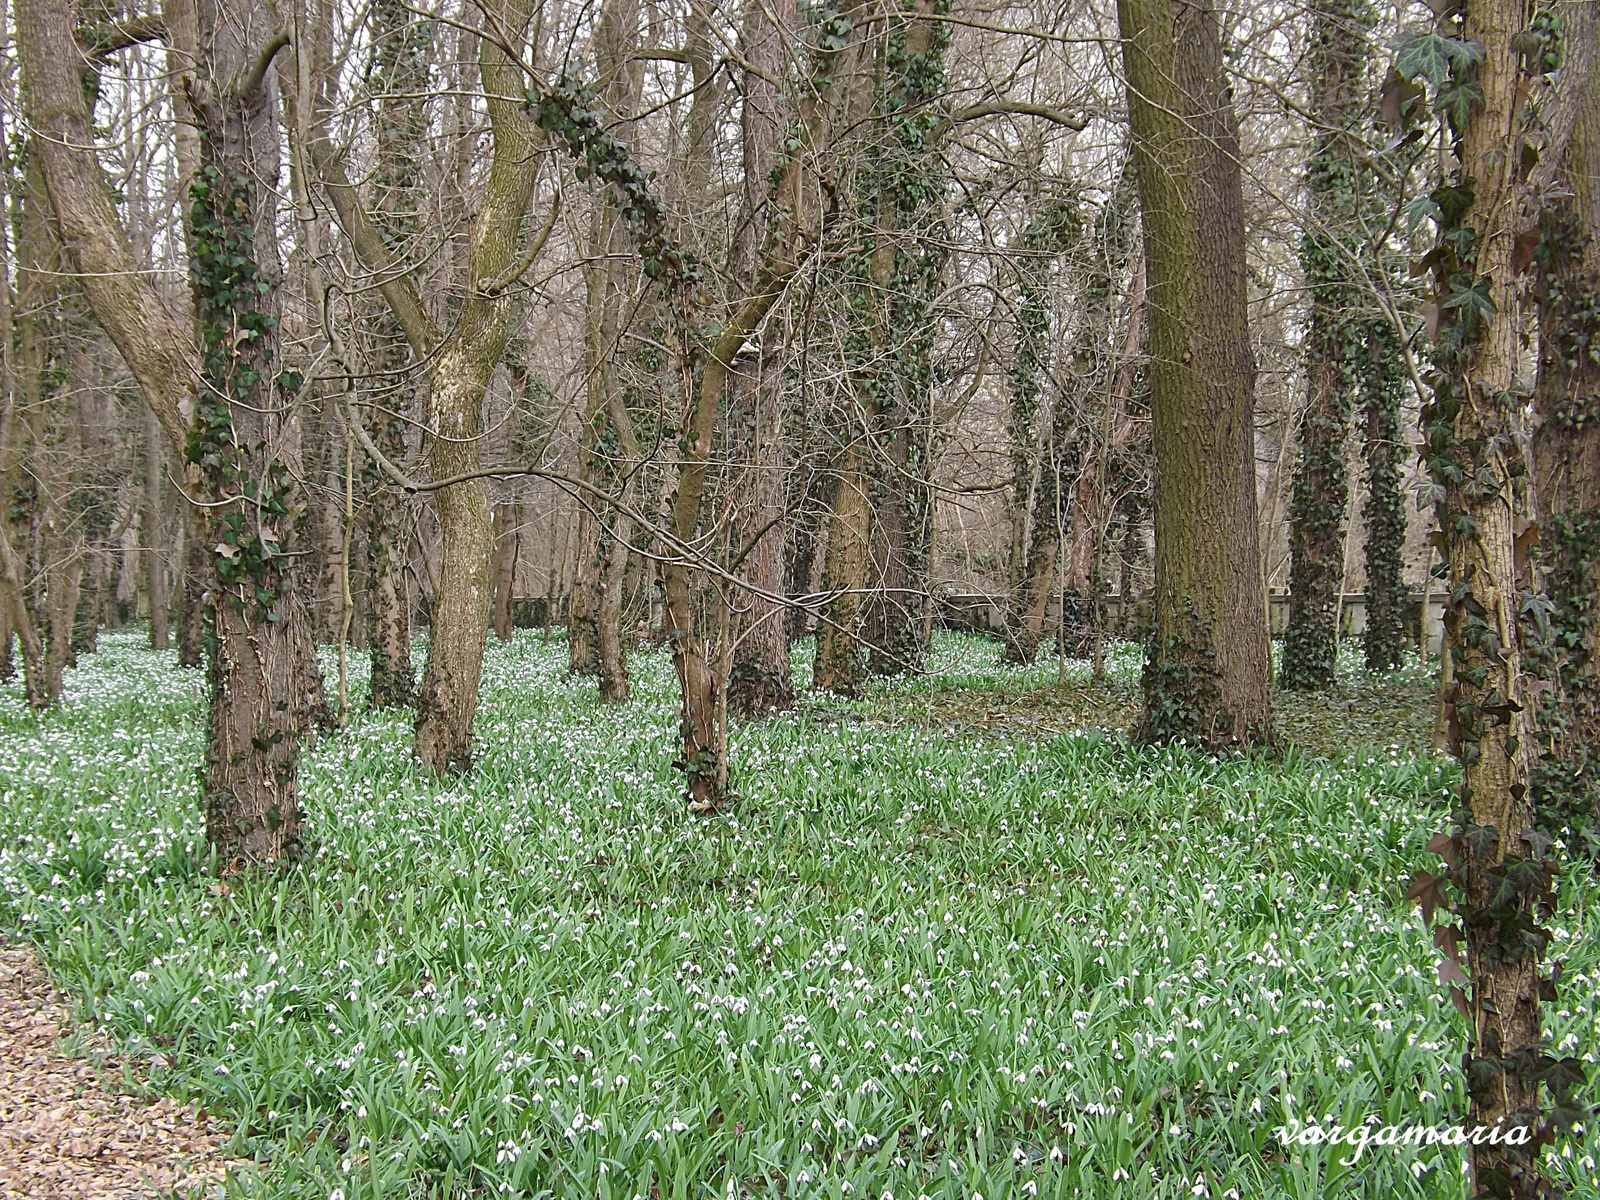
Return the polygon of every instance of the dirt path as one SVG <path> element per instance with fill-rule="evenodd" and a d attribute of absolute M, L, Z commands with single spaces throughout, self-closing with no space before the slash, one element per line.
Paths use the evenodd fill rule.
<path fill-rule="evenodd" d="M 200 1115 L 167 1099 L 151 1101 L 112 1090 L 117 1060 L 91 1030 L 81 1031 L 88 1057 L 70 1057 L 57 1042 L 75 1029 L 68 1003 L 53 989 L 30 948 L 0 942 L 0 1197 L 45 1200 L 147 1197 L 215 1191 L 230 1162 L 220 1149 L 225 1137 Z"/>

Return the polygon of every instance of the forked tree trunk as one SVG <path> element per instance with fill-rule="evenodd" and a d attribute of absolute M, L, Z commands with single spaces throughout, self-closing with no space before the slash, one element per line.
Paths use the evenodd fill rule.
<path fill-rule="evenodd" d="M 415 278 L 395 261 L 320 125 L 312 134 L 309 150 L 338 219 L 363 265 L 381 280 L 379 288 L 417 358 L 427 363 L 429 386 L 424 447 L 440 529 L 439 573 L 430 615 L 431 635 L 419 700 L 414 747 L 421 764 L 438 774 L 466 768 L 471 762 L 472 730 L 491 609 L 494 538 L 485 483 L 480 476 L 484 396 L 492 369 L 503 357 L 514 312 L 506 290 L 531 262 L 521 254 L 520 238 L 537 174 L 542 136 L 519 101 L 527 84 L 503 43 L 524 38 L 532 14 L 529 0 L 485 4 L 483 13 L 499 36 L 479 40 L 479 66 L 491 128 L 492 154 L 467 253 L 465 295 L 448 337 L 428 318 Z M 326 97 L 319 98 L 319 123 L 326 121 Z"/>
<path fill-rule="evenodd" d="M 1270 657 L 1258 545 L 1253 408 L 1254 370 L 1249 339 L 1244 224 L 1238 132 L 1222 56 L 1217 12 L 1206 3 L 1186 0 L 1118 0 L 1144 231 L 1153 354 L 1156 560 L 1155 630 L 1144 672 L 1143 734 L 1155 740 L 1183 738 L 1209 746 L 1246 746 L 1271 740 Z"/>

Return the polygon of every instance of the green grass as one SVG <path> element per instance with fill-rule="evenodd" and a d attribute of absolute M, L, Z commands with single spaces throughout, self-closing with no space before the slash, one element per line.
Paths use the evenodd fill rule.
<path fill-rule="evenodd" d="M 235 877 L 226 896 L 197 866 L 198 682 L 122 631 L 72 674 L 60 709 L 35 719 L 11 687 L 0 695 L 0 926 L 35 943 L 49 969 L 148 1069 L 149 1087 L 202 1102 L 261 1164 L 236 1190 L 274 1196 L 840 1197 L 1461 1197 L 1461 1150 L 1374 1150 L 1347 1169 L 1344 1148 L 1280 1148 L 1271 1133 L 1289 1117 L 1440 1123 L 1460 1112 L 1462 1025 L 1433 979 L 1434 950 L 1400 893 L 1444 816 L 1449 763 L 1395 747 L 1251 760 L 1132 748 L 1113 737 L 918 717 L 940 694 L 1044 696 L 1056 679 L 1053 661 L 1020 673 L 998 666 L 986 643 L 945 637 L 930 677 L 893 684 L 857 705 L 811 701 L 800 715 L 734 731 L 739 807 L 712 821 L 687 816 L 671 766 L 675 687 L 663 655 L 636 656 L 634 702 L 608 710 L 564 670 L 565 645 L 528 634 L 489 650 L 474 772 L 444 784 L 416 773 L 403 718 L 370 715 L 307 747 L 301 776 L 312 854 L 293 871 Z M 1553 925 L 1568 966 L 1551 1036 L 1593 1062 L 1598 1048 L 1596 883 L 1573 871 Z M 1598 1195 L 1593 1130 L 1563 1143 L 1552 1163 L 1576 1197 Z M 1130 688 L 1137 655 L 1116 648 L 1112 688 Z"/>

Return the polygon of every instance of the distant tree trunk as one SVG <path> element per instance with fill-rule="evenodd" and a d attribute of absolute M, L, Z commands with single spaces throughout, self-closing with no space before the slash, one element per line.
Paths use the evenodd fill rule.
<path fill-rule="evenodd" d="M 496 541 L 494 572 L 493 630 L 500 641 L 510 641 L 513 635 L 512 608 L 514 581 L 520 539 L 521 505 L 512 503 L 495 506 L 492 515 Z"/>
<path fill-rule="evenodd" d="M 205 665 L 205 649 L 206 597 L 211 557 L 206 543 L 207 521 L 202 511 L 185 502 L 183 509 L 184 526 L 180 578 L 178 646 L 178 660 L 180 667 L 199 669 Z"/>
<path fill-rule="evenodd" d="M 1050 404 L 1042 403 L 1044 380 L 1050 377 L 1051 294 L 1057 259 L 1082 229 L 1078 195 L 1071 192 L 1047 199 L 1024 230 L 1017 266 L 1018 290 L 1009 374 L 1012 453 L 1011 547 L 1008 563 L 1008 605 L 1005 615 L 1004 660 L 1018 664 L 1031 663 L 1036 655 L 1060 549 L 1053 447 L 1065 457 L 1077 447 L 1072 399 L 1061 393 Z"/>
<path fill-rule="evenodd" d="M 169 507 L 162 484 L 164 465 L 164 444 L 159 424 L 147 409 L 145 436 L 145 456 L 146 492 L 143 530 L 150 605 L 150 642 L 153 650 L 166 651 L 170 644 L 168 569 L 165 530 Z"/>
<path fill-rule="evenodd" d="M 72 629 L 78 614 L 78 595 L 83 576 L 83 543 L 58 543 L 54 552 L 66 555 L 66 561 L 52 564 L 45 572 L 45 628 L 44 687 L 52 705 L 61 698 L 62 674 L 72 661 Z"/>
<path fill-rule="evenodd" d="M 615 517 L 608 532 L 602 554 L 598 585 L 599 595 L 596 611 L 597 653 L 600 699 L 610 703 L 622 703 L 628 699 L 630 689 L 622 624 L 626 597 L 625 580 L 631 552 L 632 521 L 620 512 Z M 632 500 L 632 486 L 625 488 L 625 499 Z"/>
<path fill-rule="evenodd" d="M 1404 549 L 1407 531 L 1405 502 L 1402 486 L 1402 465 L 1410 450 L 1404 443 L 1400 401 L 1407 384 L 1405 357 L 1392 323 L 1386 320 L 1369 321 L 1360 359 L 1364 413 L 1363 453 L 1367 466 L 1363 521 L 1365 529 L 1366 621 L 1363 638 L 1365 664 L 1368 670 L 1385 671 L 1401 666 L 1404 660 L 1408 590 L 1404 576 Z"/>
<path fill-rule="evenodd" d="M 827 546 L 824 562 L 824 591 L 831 595 L 822 611 L 813 670 L 813 687 L 847 696 L 856 694 L 867 677 L 865 648 L 860 644 L 858 629 L 869 558 L 872 512 L 869 477 L 865 468 L 866 434 L 852 424 L 834 478 Z M 875 407 L 865 398 L 860 405 L 869 424 L 876 419 Z"/>
<path fill-rule="evenodd" d="M 1156 575 L 1155 628 L 1145 664 L 1143 735 L 1154 740 L 1185 738 L 1207 746 L 1245 746 L 1271 740 L 1270 659 L 1258 545 L 1253 408 L 1254 370 L 1250 348 L 1239 143 L 1214 8 L 1182 0 L 1118 0 L 1145 239 L 1154 379 Z"/>
<path fill-rule="evenodd" d="M 1560 816 L 1557 829 L 1572 851 L 1600 859 L 1600 628 L 1600 356 L 1600 86 L 1600 63 L 1596 63 L 1596 4 L 1587 2 L 1568 5 L 1563 80 L 1584 79 L 1583 89 L 1571 99 L 1575 109 L 1572 131 L 1556 177 L 1562 186 L 1543 214 L 1536 261 L 1540 359 L 1534 400 L 1538 419 L 1533 455 L 1544 589 L 1551 603 L 1548 633 L 1528 640 L 1543 643 L 1539 672 L 1555 685 L 1541 695 L 1538 713 L 1540 755 L 1530 785 L 1535 805 Z"/>
<path fill-rule="evenodd" d="M 584 322 L 586 370 L 585 419 L 579 449 L 579 471 L 585 482 L 602 493 L 632 492 L 639 459 L 619 373 L 623 309 L 628 300 L 631 273 L 623 256 L 627 246 L 626 227 L 613 197 L 606 190 L 596 190 L 588 230 Z M 624 702 L 630 692 L 622 634 L 623 590 L 632 524 L 624 514 L 587 500 L 579 513 L 578 558 L 569 631 L 569 666 L 574 673 L 597 676 L 602 700 Z M 640 9 L 637 0 L 607 0 L 601 8 L 593 42 L 596 100 L 622 137 L 629 135 L 640 83 L 637 61 L 629 58 L 638 42 Z"/>
<path fill-rule="evenodd" d="M 1338 612 L 1344 581 L 1344 520 L 1348 491 L 1345 451 L 1351 416 L 1357 357 L 1364 353 L 1365 327 L 1356 285 L 1364 235 L 1360 221 L 1365 193 L 1363 136 L 1368 123 L 1366 83 L 1372 15 L 1369 7 L 1353 7 L 1345 0 L 1317 0 L 1312 9 L 1311 98 L 1318 129 L 1305 171 L 1311 216 L 1301 240 L 1300 261 L 1312 299 L 1305 349 L 1308 402 L 1300 427 L 1300 456 L 1292 494 L 1289 537 L 1291 556 L 1290 615 L 1284 642 L 1282 684 L 1298 690 L 1326 690 L 1334 682 Z"/>

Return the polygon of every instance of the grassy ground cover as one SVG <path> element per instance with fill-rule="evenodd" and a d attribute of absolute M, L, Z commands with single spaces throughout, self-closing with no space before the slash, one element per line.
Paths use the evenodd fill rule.
<path fill-rule="evenodd" d="M 1007 670 L 983 642 L 943 638 L 932 675 L 734 732 L 740 806 L 712 821 L 687 816 L 670 763 L 674 684 L 663 655 L 637 656 L 635 701 L 609 710 L 564 672 L 565 646 L 526 633 L 488 655 L 475 771 L 447 784 L 414 771 L 402 718 L 369 714 L 307 748 L 302 778 L 312 853 L 297 869 L 218 882 L 197 868 L 198 680 L 117 632 L 72 675 L 62 707 L 36 719 L 11 687 L 0 698 L 0 928 L 27 938 L 93 1017 L 149 1064 L 148 1083 L 238 1123 L 237 1145 L 261 1163 L 236 1189 L 270 1196 L 847 1197 L 1458 1197 L 1464 1193 L 1459 1149 L 1372 1149 L 1280 1148 L 1271 1131 L 1287 1119 L 1441 1123 L 1460 1111 L 1460 1018 L 1439 999 L 1428 938 L 1400 894 L 1444 819 L 1449 763 L 1413 750 L 1427 721 L 1424 677 L 1347 678 L 1332 710 L 1287 701 L 1291 734 L 1309 749 L 1247 761 L 1137 748 L 1078 724 L 1111 721 L 1135 680 L 1136 652 L 1117 648 L 1107 689 L 1086 687 L 1087 664 Z M 1568 968 L 1551 1037 L 1593 1061 L 1600 1046 L 1595 1004 L 1600 887 L 1574 869 L 1554 925 Z M 1593 1130 L 1563 1144 L 1555 1166 L 1575 1196 L 1600 1195 Z"/>

